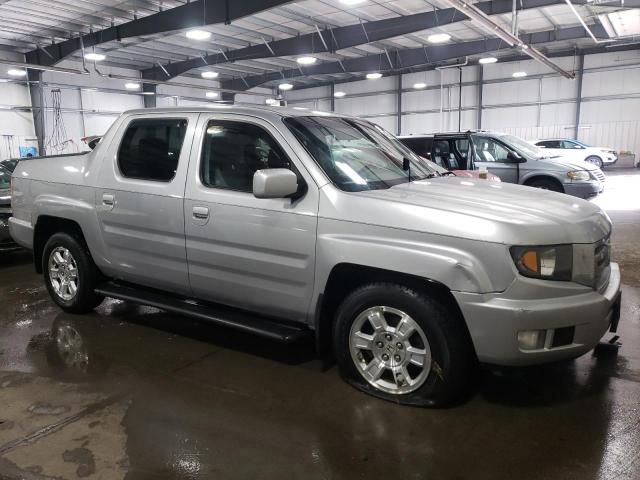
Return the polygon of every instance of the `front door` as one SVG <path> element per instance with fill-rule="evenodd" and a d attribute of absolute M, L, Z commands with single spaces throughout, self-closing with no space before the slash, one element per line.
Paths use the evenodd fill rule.
<path fill-rule="evenodd" d="M 150 115 L 133 116 L 121 125 L 106 153 L 100 172 L 101 184 L 96 190 L 96 205 L 106 257 L 111 262 L 103 269 L 110 276 L 138 284 L 162 289 L 181 294 L 190 294 L 185 247 L 184 220 L 184 190 L 192 138 L 198 115 L 180 113 L 173 117 Z"/>
<path fill-rule="evenodd" d="M 478 169 L 485 166 L 489 172 L 499 177 L 503 182 L 514 183 L 519 183 L 518 172 L 518 164 L 509 159 L 509 149 L 502 143 L 498 140 L 492 137 L 480 135 L 471 135 L 474 151 L 474 158 L 475 168 Z"/>
<path fill-rule="evenodd" d="M 185 209 L 188 265 L 191 288 L 197 297 L 252 310 L 263 314 L 304 321 L 313 289 L 318 203 L 319 194 L 317 187 L 281 134 L 269 123 L 251 116 L 203 114 L 198 125 L 188 176 Z M 299 175 L 299 184 L 306 184 L 306 192 L 301 198 L 257 199 L 252 194 L 253 175 L 258 170 L 270 168 L 290 168 Z"/>

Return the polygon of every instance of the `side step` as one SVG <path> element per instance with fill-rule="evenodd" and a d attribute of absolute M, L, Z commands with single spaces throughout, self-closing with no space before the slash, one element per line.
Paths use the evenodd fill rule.
<path fill-rule="evenodd" d="M 299 326 L 281 322 L 237 309 L 225 306 L 197 301 L 171 295 L 157 290 L 141 287 L 135 287 L 115 282 L 108 282 L 101 285 L 95 290 L 98 294 L 143 305 L 151 306 L 167 311 L 209 322 L 260 336 L 283 343 L 293 343 L 308 337 L 310 331 L 303 325 Z"/>

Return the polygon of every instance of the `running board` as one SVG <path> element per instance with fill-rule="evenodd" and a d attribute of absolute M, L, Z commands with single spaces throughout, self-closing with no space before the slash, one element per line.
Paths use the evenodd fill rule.
<path fill-rule="evenodd" d="M 136 287 L 114 282 L 107 282 L 94 289 L 98 294 L 143 305 L 151 306 L 160 309 L 260 336 L 283 343 L 293 343 L 308 337 L 309 330 L 303 325 L 298 326 L 281 322 L 237 309 L 225 306 L 203 302 L 176 296 L 159 291 L 142 287 Z"/>

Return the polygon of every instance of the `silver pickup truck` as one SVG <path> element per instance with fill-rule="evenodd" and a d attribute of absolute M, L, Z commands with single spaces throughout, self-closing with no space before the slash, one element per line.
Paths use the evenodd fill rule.
<path fill-rule="evenodd" d="M 64 311 L 89 312 L 107 296 L 154 306 L 286 342 L 314 333 L 320 354 L 333 356 L 346 380 L 365 392 L 406 405 L 442 405 L 455 399 L 468 387 L 477 361 L 503 365 L 535 364 L 577 357 L 593 348 L 607 330 L 618 326 L 621 273 L 609 257 L 610 219 L 595 205 L 566 195 L 518 186 L 439 174 L 380 127 L 363 120 L 320 112 L 270 107 L 217 106 L 133 111 L 122 114 L 92 152 L 67 157 L 36 159 L 20 163 L 13 176 L 13 216 L 9 223 L 14 239 L 34 252 L 36 270 L 43 273 L 51 297 Z"/>

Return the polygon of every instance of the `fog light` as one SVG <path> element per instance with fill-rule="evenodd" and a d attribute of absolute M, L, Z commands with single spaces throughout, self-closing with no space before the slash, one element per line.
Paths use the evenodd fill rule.
<path fill-rule="evenodd" d="M 541 349 L 544 347 L 546 336 L 546 330 L 529 330 L 527 331 L 522 331 L 518 332 L 518 341 L 520 349 L 525 350 L 534 350 Z"/>

